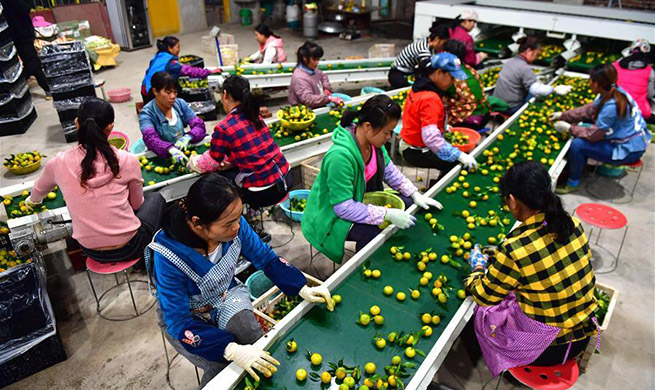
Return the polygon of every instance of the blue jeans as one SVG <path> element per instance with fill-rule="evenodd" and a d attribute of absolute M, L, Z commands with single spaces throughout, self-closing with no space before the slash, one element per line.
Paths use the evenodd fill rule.
<path fill-rule="evenodd" d="M 569 184 L 576 185 L 581 176 L 588 157 L 598 161 L 615 165 L 619 165 L 635 163 L 641 158 L 645 151 L 639 151 L 630 153 L 623 160 L 612 160 L 612 153 L 614 149 L 614 144 L 608 141 L 590 142 L 576 137 L 572 142 L 568 153 L 569 175 Z"/>

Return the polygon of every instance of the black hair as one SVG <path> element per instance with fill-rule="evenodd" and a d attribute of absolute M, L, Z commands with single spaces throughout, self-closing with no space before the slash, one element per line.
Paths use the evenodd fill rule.
<path fill-rule="evenodd" d="M 599 64 L 592 68 L 590 72 L 590 79 L 598 84 L 606 92 L 595 109 L 594 119 L 596 119 L 600 111 L 604 105 L 609 99 L 614 98 L 616 103 L 617 115 L 620 117 L 626 117 L 631 111 L 631 105 L 627 97 L 616 88 L 616 86 L 618 75 L 616 68 L 610 63 L 605 64 Z"/>
<path fill-rule="evenodd" d="M 181 200 L 173 202 L 167 207 L 162 220 L 162 228 L 167 235 L 179 242 L 191 248 L 204 249 L 208 256 L 208 245 L 202 238 L 195 234 L 188 224 L 194 216 L 198 218 L 197 225 L 209 225 L 219 219 L 230 204 L 240 197 L 237 189 L 232 182 L 219 173 L 215 172 L 203 176 L 190 187 L 187 196 Z"/>
<path fill-rule="evenodd" d="M 167 90 L 177 90 L 177 86 L 178 84 L 174 77 L 166 71 L 161 71 L 154 74 L 151 79 L 151 88 L 158 91 Z"/>
<path fill-rule="evenodd" d="M 449 26 L 445 24 L 433 24 L 429 31 L 430 32 L 429 39 L 433 40 L 438 37 L 438 38 L 443 39 L 449 39 L 450 37 L 450 33 Z"/>
<path fill-rule="evenodd" d="M 522 53 L 528 50 L 528 49 L 533 50 L 539 49 L 541 47 L 541 43 L 539 38 L 537 37 L 531 36 L 527 36 L 519 39 L 517 42 L 519 45 L 518 53 Z"/>
<path fill-rule="evenodd" d="M 246 119 L 252 123 L 258 131 L 266 126 L 260 117 L 261 97 L 251 92 L 248 80 L 241 76 L 231 75 L 223 82 L 222 89 L 236 101 L 241 103 L 237 109 L 237 113 L 243 113 Z"/>
<path fill-rule="evenodd" d="M 574 225 L 570 216 L 564 209 L 560 198 L 552 190 L 551 178 L 543 165 L 533 161 L 524 161 L 513 166 L 506 172 L 500 183 L 501 193 L 505 200 L 511 195 L 533 211 L 540 211 L 545 213 L 545 222 L 544 227 L 547 232 L 555 235 L 555 241 L 563 245 L 574 230 Z"/>
<path fill-rule="evenodd" d="M 310 41 L 306 41 L 297 51 L 297 67 L 301 64 L 306 66 L 305 58 L 320 59 L 324 54 L 322 47 L 315 43 Z"/>
<path fill-rule="evenodd" d="M 172 36 L 167 36 L 165 37 L 157 40 L 156 45 L 159 53 L 160 52 L 168 52 L 170 48 L 174 47 L 179 41 L 180 40 L 176 37 Z"/>
<path fill-rule="evenodd" d="M 261 23 L 255 27 L 254 31 L 258 32 L 258 33 L 263 35 L 268 38 L 268 37 L 273 36 L 276 38 L 280 38 L 280 37 L 273 33 L 273 32 L 266 24 L 262 23 Z"/>
<path fill-rule="evenodd" d="M 356 118 L 358 123 L 369 122 L 373 128 L 379 131 L 391 121 L 400 119 L 402 111 L 399 105 L 387 95 L 380 94 L 370 98 L 362 105 L 361 110 L 357 111 L 348 110 L 344 111 L 341 121 L 341 126 L 345 128 L 353 124 Z"/>
<path fill-rule="evenodd" d="M 81 171 L 80 183 L 82 187 L 86 188 L 86 182 L 96 176 L 95 162 L 97 158 L 98 154 L 102 155 L 110 169 L 114 177 L 118 177 L 120 170 L 118 159 L 108 141 L 108 137 L 105 133 L 105 129 L 114 122 L 115 115 L 113 107 L 108 102 L 94 97 L 86 98 L 80 105 L 77 114 L 77 120 L 79 125 L 78 136 L 78 143 L 85 149 L 86 154 L 81 163 L 82 173 Z"/>
<path fill-rule="evenodd" d="M 466 48 L 464 44 L 458 40 L 450 39 L 443 45 L 443 51 L 448 52 L 456 56 L 463 62 L 463 59 L 466 53 Z"/>

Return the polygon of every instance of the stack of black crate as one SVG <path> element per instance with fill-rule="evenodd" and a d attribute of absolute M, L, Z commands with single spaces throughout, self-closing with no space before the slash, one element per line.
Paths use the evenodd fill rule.
<path fill-rule="evenodd" d="M 2 5 L 0 3 L 0 136 L 19 134 L 25 133 L 37 117 L 31 98 L 24 74 L 22 65 L 19 60 L 18 54 L 8 29 L 8 25 L 3 15 Z"/>
<path fill-rule="evenodd" d="M 77 131 L 74 123 L 79 105 L 87 98 L 96 96 L 94 83 L 90 65 L 84 45 L 81 41 L 75 41 L 45 46 L 39 53 L 44 71 L 54 100 L 54 106 L 57 111 L 66 141 L 77 142 Z"/>
<path fill-rule="evenodd" d="M 206 121 L 216 120 L 218 115 L 216 101 L 213 93 L 209 87 L 207 78 L 195 78 L 188 76 L 180 76 L 178 80 L 180 91 L 179 97 L 186 101 L 194 112 L 201 118 Z M 203 68 L 204 62 L 201 57 L 190 55 L 185 55 L 180 58 L 180 63 L 187 65 Z"/>

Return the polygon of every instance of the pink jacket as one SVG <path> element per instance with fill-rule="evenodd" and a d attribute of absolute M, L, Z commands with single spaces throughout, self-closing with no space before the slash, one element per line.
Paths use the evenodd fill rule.
<path fill-rule="evenodd" d="M 621 87 L 633 97 L 640 109 L 644 118 L 647 119 L 651 117 L 651 108 L 648 99 L 648 88 L 649 78 L 653 69 L 650 65 L 643 69 L 625 69 L 620 66 L 618 60 L 613 64 L 616 69 L 618 76 L 617 85 Z"/>
<path fill-rule="evenodd" d="M 134 212 L 143 204 L 143 180 L 139 163 L 135 155 L 111 147 L 118 158 L 120 170 L 119 174 L 115 179 L 102 156 L 95 160 L 96 175 L 88 181 L 85 189 L 80 185 L 81 163 L 86 153 L 82 145 L 78 147 L 59 153 L 48 161 L 41 176 L 36 180 L 30 197 L 32 201 L 39 202 L 58 184 L 64 198 L 73 223 L 73 237 L 83 246 L 90 249 L 124 245 L 135 235 L 141 224 Z"/>
<path fill-rule="evenodd" d="M 480 61 L 474 49 L 474 43 L 473 39 L 469 33 L 462 27 L 458 25 L 453 29 L 450 30 L 450 39 L 457 40 L 463 43 L 466 49 L 466 52 L 463 61 L 466 64 L 474 68 Z"/>
<path fill-rule="evenodd" d="M 275 47 L 276 51 L 276 55 L 272 62 L 275 63 L 282 63 L 287 61 L 287 56 L 283 46 L 283 42 L 282 38 L 278 38 L 272 35 L 271 35 L 264 44 L 259 44 L 259 48 L 260 54 L 263 59 L 266 49 L 271 46 Z"/>
<path fill-rule="evenodd" d="M 318 68 L 313 71 L 299 64 L 294 71 L 290 82 L 288 102 L 292 105 L 303 104 L 309 107 L 314 108 L 325 106 L 329 101 L 328 96 L 323 92 L 326 89 L 332 92 L 332 88 L 327 76 Z"/>

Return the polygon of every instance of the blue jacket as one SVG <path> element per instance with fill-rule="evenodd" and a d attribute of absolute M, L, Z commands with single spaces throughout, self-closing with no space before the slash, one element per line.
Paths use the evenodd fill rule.
<path fill-rule="evenodd" d="M 165 51 L 160 51 L 152 58 L 150 62 L 141 86 L 146 86 L 144 91 L 146 95 L 150 90 L 152 77 L 156 72 L 165 71 L 172 75 L 177 80 L 179 77 L 182 67 L 177 56 L 175 56 Z"/>
<path fill-rule="evenodd" d="M 224 350 L 228 343 L 235 341 L 232 334 L 213 325 L 193 317 L 191 313 L 189 297 L 200 294 L 198 286 L 172 263 L 155 251 L 154 260 L 154 272 L 159 302 L 169 335 L 179 340 L 184 340 L 188 331 L 197 337 L 197 342 L 192 345 L 182 342 L 183 346 L 190 352 L 212 361 L 224 361 Z M 253 264 L 255 268 L 262 270 L 286 295 L 296 295 L 306 283 L 306 278 L 297 268 L 281 260 L 268 245 L 264 244 L 242 216 L 240 224 L 239 238 L 242 246 L 242 255 Z M 171 238 L 163 230 L 154 236 L 154 241 L 170 249 L 201 277 L 207 274 L 214 264 L 195 250 Z M 222 250 L 224 256 L 232 242 L 223 243 Z M 237 284 L 234 280 L 230 288 Z"/>
<path fill-rule="evenodd" d="M 145 139 L 146 137 L 146 129 L 154 129 L 162 140 L 172 143 L 176 142 L 178 138 L 176 134 L 170 134 L 164 129 L 168 129 L 168 121 L 164 114 L 156 104 L 156 100 L 152 100 L 145 105 L 139 115 L 139 127 Z M 183 124 L 182 129 L 186 128 L 191 120 L 197 116 L 193 111 L 185 100 L 177 97 L 172 107 L 178 118 Z"/>
<path fill-rule="evenodd" d="M 646 149 L 651 138 L 651 134 L 646 127 L 646 123 L 634 99 L 620 87 L 616 87 L 628 100 L 630 104 L 629 109 L 625 117 L 619 117 L 617 112 L 616 101 L 612 98 L 607 101 L 602 107 L 598 115 L 595 123 L 598 128 L 606 132 L 605 139 L 615 144 L 612 157 L 613 160 L 623 160 L 629 153 L 643 151 Z M 600 103 L 600 96 L 595 99 L 593 104 L 597 107 Z"/>

